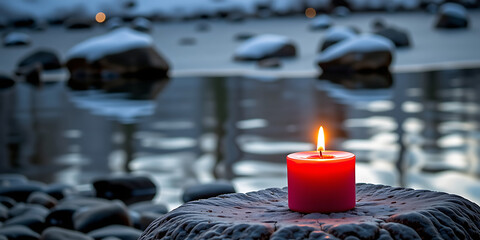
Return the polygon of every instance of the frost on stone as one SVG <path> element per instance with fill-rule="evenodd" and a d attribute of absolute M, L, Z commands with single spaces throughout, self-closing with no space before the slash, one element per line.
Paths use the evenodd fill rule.
<path fill-rule="evenodd" d="M 235 60 L 258 60 L 273 57 L 292 57 L 296 55 L 296 49 L 293 42 L 287 37 L 279 35 L 267 34 L 257 36 L 253 37 L 247 40 L 241 45 L 237 48 L 234 54 Z"/>
<path fill-rule="evenodd" d="M 97 60 L 107 55 L 123 52 L 137 48 L 148 47 L 153 45 L 153 39 L 147 34 L 143 33 L 127 28 L 120 28 L 106 34 L 89 39 L 75 46 L 67 52 L 67 60 L 75 58 L 85 58 L 87 61 L 92 62 Z"/>
<path fill-rule="evenodd" d="M 306 214 L 290 211 L 288 207 L 287 196 L 287 188 L 275 188 L 262 190 L 257 192 L 228 194 L 217 197 L 187 203 L 156 220 L 147 228 L 140 239 L 144 240 L 165 239 L 241 239 L 247 237 L 251 239 L 431 239 L 480 239 L 480 207 L 473 203 L 459 196 L 446 193 L 369 184 L 357 184 L 357 203 L 354 209 L 344 212 L 326 214 L 316 213 Z"/>

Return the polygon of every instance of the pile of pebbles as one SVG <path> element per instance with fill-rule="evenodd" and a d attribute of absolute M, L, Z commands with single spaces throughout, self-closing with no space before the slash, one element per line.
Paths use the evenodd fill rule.
<path fill-rule="evenodd" d="M 138 239 L 151 222 L 168 212 L 166 205 L 152 201 L 159 192 L 159 187 L 148 177 L 136 175 L 111 176 L 93 180 L 90 190 L 80 190 L 71 185 L 55 183 L 48 185 L 40 182 L 29 180 L 24 175 L 14 174 L 0 174 L 0 240 L 64 240 L 134 240 Z M 212 182 L 212 183 L 189 185 L 184 189 L 182 200 L 186 202 L 213 197 L 227 193 L 234 193 L 235 189 L 229 182 Z"/>

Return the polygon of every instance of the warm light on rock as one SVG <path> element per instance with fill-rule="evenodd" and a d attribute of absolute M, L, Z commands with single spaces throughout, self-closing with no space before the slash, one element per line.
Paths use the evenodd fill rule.
<path fill-rule="evenodd" d="M 102 23 L 106 20 L 106 16 L 105 13 L 101 12 L 98 12 L 95 17 L 95 19 L 98 23 Z"/>
<path fill-rule="evenodd" d="M 306 17 L 310 18 L 314 18 L 316 15 L 316 10 L 312 8 L 307 8 L 305 11 L 305 13 Z"/>

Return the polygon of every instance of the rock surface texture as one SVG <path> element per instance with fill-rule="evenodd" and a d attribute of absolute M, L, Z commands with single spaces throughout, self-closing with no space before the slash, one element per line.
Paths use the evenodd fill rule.
<path fill-rule="evenodd" d="M 170 212 L 152 223 L 141 236 L 140 240 L 167 239 L 480 239 L 480 207 L 473 203 L 461 197 L 445 193 L 369 184 L 357 184 L 357 203 L 355 208 L 346 212 L 326 214 L 315 213 L 306 214 L 290 211 L 288 207 L 287 194 L 287 188 L 280 189 L 274 188 L 243 194 L 239 193 L 223 195 L 209 199 L 190 202 Z"/>

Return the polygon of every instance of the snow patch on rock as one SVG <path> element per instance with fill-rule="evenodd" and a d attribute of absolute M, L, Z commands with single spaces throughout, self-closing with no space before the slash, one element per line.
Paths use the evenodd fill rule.
<path fill-rule="evenodd" d="M 287 37 L 279 35 L 269 34 L 265 34 L 253 37 L 245 41 L 241 46 L 237 48 L 235 52 L 235 56 L 239 58 L 250 59 L 259 59 L 272 53 L 278 50 L 284 46 L 291 43 L 291 40 Z"/>

